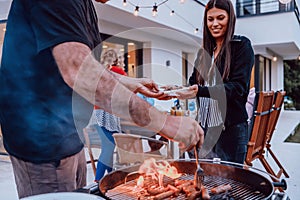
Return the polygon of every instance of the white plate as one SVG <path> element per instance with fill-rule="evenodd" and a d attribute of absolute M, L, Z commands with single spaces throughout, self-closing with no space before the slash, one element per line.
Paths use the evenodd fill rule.
<path fill-rule="evenodd" d="M 23 198 L 20 200 L 105 200 L 102 197 L 90 194 L 85 193 L 73 192 L 59 192 L 55 193 L 49 193 L 36 195 Z"/>
<path fill-rule="evenodd" d="M 185 91 L 189 90 L 189 87 L 184 87 L 179 89 L 169 90 L 163 91 L 164 93 L 165 94 L 169 96 L 180 96 L 175 93 L 178 92 Z"/>

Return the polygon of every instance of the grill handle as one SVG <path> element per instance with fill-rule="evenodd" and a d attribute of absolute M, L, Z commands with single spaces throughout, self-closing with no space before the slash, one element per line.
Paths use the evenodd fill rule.
<path fill-rule="evenodd" d="M 99 188 L 98 183 L 92 183 L 92 184 L 85 186 L 82 188 L 80 188 L 74 191 L 75 192 L 87 193 L 97 195 L 101 194 L 100 193 L 100 192 Z"/>
<path fill-rule="evenodd" d="M 273 186 L 275 187 L 279 187 L 283 189 L 284 190 L 288 189 L 287 188 L 287 184 L 285 180 L 286 179 L 281 179 L 281 181 L 279 182 L 273 182 Z"/>

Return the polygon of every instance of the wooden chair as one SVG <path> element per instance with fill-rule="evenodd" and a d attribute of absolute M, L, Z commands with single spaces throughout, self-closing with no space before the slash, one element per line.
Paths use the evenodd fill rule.
<path fill-rule="evenodd" d="M 273 111 L 270 116 L 268 127 L 268 131 L 269 135 L 267 137 L 266 146 L 267 152 L 269 152 L 275 162 L 279 168 L 279 169 L 278 173 L 275 173 L 273 169 L 270 166 L 264 159 L 264 165 L 267 171 L 271 174 L 279 178 L 281 177 L 282 173 L 286 176 L 285 177 L 289 178 L 289 176 L 287 172 L 283 167 L 277 158 L 274 153 L 271 149 L 271 140 L 276 127 L 283 103 L 284 97 L 286 93 L 285 91 L 277 91 L 275 94 L 275 98 L 273 107 Z"/>
<path fill-rule="evenodd" d="M 277 91 L 275 94 L 274 91 L 264 92 L 263 91 L 258 93 L 255 103 L 255 108 L 253 121 L 251 135 L 250 139 L 248 143 L 248 148 L 245 163 L 250 166 L 252 166 L 252 160 L 259 159 L 263 166 L 269 174 L 273 175 L 274 177 L 270 177 L 275 181 L 279 181 L 274 178 L 275 177 L 279 179 L 283 172 L 286 177 L 289 177 L 287 173 L 282 166 L 271 149 L 270 150 L 271 145 L 270 143 L 276 126 L 282 105 L 285 92 L 283 91 Z M 281 170 L 276 174 L 267 161 L 265 157 L 266 150 L 269 151 L 272 157 Z"/>
<path fill-rule="evenodd" d="M 272 105 L 273 107 L 274 91 L 262 91 L 258 93 L 257 92 L 256 96 L 252 121 L 252 127 L 250 139 L 248 143 L 248 147 L 245 162 L 247 165 L 252 166 L 252 161 L 258 158 L 262 163 L 266 163 L 264 161 L 264 157 L 265 149 L 267 142 L 267 136 L 271 134 L 268 133 L 269 129 L 268 126 L 270 115 L 273 110 Z"/>
<path fill-rule="evenodd" d="M 170 154 L 169 143 L 164 141 L 161 141 L 156 139 L 138 135 L 130 134 L 118 133 L 114 133 L 113 136 L 115 140 L 116 145 L 116 149 L 119 157 L 118 164 L 123 165 L 127 165 L 137 163 L 141 163 L 145 160 L 151 158 L 153 158 L 157 160 L 166 159 L 170 158 Z M 165 148 L 165 154 L 163 154 L 159 151 L 149 151 L 149 147 L 147 150 L 147 145 L 148 141 L 159 144 L 163 146 L 162 148 Z"/>
<path fill-rule="evenodd" d="M 94 148 L 99 150 L 100 153 L 101 146 L 101 142 L 100 137 L 96 129 L 92 127 L 87 127 L 83 129 L 83 133 L 85 142 L 85 147 L 87 148 L 89 156 L 89 160 L 87 160 L 87 164 L 91 164 L 93 171 L 95 177 L 96 173 L 96 164 L 95 164 L 98 160 L 98 156 L 96 160 L 93 155 L 93 150 Z"/>

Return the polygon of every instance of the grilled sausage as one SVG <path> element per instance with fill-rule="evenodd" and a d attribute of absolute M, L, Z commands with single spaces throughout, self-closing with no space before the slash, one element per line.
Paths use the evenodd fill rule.
<path fill-rule="evenodd" d="M 188 194 L 187 197 L 188 200 L 194 200 L 199 197 L 201 196 L 201 191 L 194 190 L 194 191 Z"/>
<path fill-rule="evenodd" d="M 168 188 L 161 187 L 157 187 L 153 188 L 151 187 L 147 189 L 147 192 L 151 195 L 155 195 L 160 194 L 168 190 Z"/>
<path fill-rule="evenodd" d="M 208 192 L 208 189 L 206 187 L 202 186 L 201 188 L 201 192 L 202 200 L 210 200 L 210 196 Z"/>
<path fill-rule="evenodd" d="M 188 195 L 191 193 L 196 191 L 195 187 L 193 186 L 195 185 L 187 185 L 189 186 L 184 186 L 183 189 L 182 189 L 185 194 Z"/>
<path fill-rule="evenodd" d="M 170 191 L 171 190 L 174 192 L 174 196 L 179 196 L 180 192 L 180 190 L 174 186 L 169 184 L 168 183 L 167 189 L 168 187 Z"/>
<path fill-rule="evenodd" d="M 155 195 L 157 196 L 154 196 L 153 200 L 162 200 L 171 196 L 175 194 L 174 193 L 172 190 L 170 190 L 165 192 Z"/>
<path fill-rule="evenodd" d="M 179 181 L 175 181 L 175 186 L 180 190 L 178 191 L 182 191 L 184 187 L 186 187 L 192 185 L 193 185 L 193 181 L 187 180 L 177 180 Z"/>
<path fill-rule="evenodd" d="M 227 185 L 221 185 L 211 189 L 211 193 L 214 194 L 219 194 L 232 189 L 231 185 L 229 184 L 225 184 Z"/>

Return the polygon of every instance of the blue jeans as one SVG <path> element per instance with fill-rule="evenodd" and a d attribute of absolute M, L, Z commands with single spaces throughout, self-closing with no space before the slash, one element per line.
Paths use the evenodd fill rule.
<path fill-rule="evenodd" d="M 98 160 L 97 165 L 95 180 L 95 181 L 99 181 L 104 175 L 106 171 L 109 172 L 113 171 L 112 170 L 113 164 L 113 157 L 115 146 L 114 138 L 113 138 L 112 134 L 116 132 L 111 132 L 104 128 L 97 125 L 95 125 L 95 129 L 96 128 L 101 140 L 101 153 Z"/>
<path fill-rule="evenodd" d="M 222 132 L 220 137 L 215 147 L 215 152 L 221 159 L 221 160 L 239 163 L 243 164 L 244 163 L 247 151 L 247 146 L 249 139 L 248 124 L 249 123 L 246 122 L 228 127 L 223 131 Z"/>

